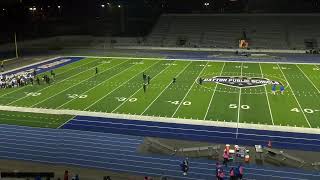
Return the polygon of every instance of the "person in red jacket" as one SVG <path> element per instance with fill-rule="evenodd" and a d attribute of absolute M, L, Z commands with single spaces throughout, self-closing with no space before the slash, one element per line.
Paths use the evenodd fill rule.
<path fill-rule="evenodd" d="M 225 176 L 225 174 L 223 170 L 222 168 L 218 175 L 218 180 L 224 180 Z"/>
<path fill-rule="evenodd" d="M 226 150 L 223 155 L 224 160 L 223 163 L 227 168 L 227 164 L 229 160 L 229 154 Z"/>
<path fill-rule="evenodd" d="M 219 179 L 219 174 L 222 169 L 222 168 L 219 162 L 216 162 L 216 179 Z"/>
<path fill-rule="evenodd" d="M 68 171 L 66 169 L 64 175 L 64 180 L 68 180 Z"/>
<path fill-rule="evenodd" d="M 236 180 L 235 172 L 234 168 L 231 168 L 230 170 L 229 177 L 230 175 L 230 180 Z"/>
<path fill-rule="evenodd" d="M 238 178 L 241 180 L 243 179 L 244 169 L 244 168 L 241 163 L 238 167 L 239 175 L 238 173 Z"/>

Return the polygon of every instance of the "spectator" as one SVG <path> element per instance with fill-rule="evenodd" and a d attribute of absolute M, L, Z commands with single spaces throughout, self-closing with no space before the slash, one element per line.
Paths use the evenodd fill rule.
<path fill-rule="evenodd" d="M 230 175 L 230 180 L 236 180 L 236 178 L 234 168 L 231 168 L 230 170 L 229 177 Z"/>
<path fill-rule="evenodd" d="M 219 179 L 219 174 L 222 169 L 222 168 L 219 162 L 217 162 L 216 165 L 216 179 Z"/>
<path fill-rule="evenodd" d="M 80 180 L 79 177 L 79 175 L 77 173 L 75 176 L 75 180 Z"/>
<path fill-rule="evenodd" d="M 68 176 L 68 171 L 66 169 L 64 175 L 64 180 L 68 180 L 69 179 Z"/>
<path fill-rule="evenodd" d="M 160 177 L 160 180 L 167 180 L 167 177 L 163 175 L 163 176 Z"/>
<path fill-rule="evenodd" d="M 110 176 L 104 176 L 103 180 L 111 180 Z"/>
<path fill-rule="evenodd" d="M 225 174 L 222 168 L 221 169 L 218 174 L 218 180 L 224 180 L 225 176 Z"/>
<path fill-rule="evenodd" d="M 150 179 L 146 176 L 145 175 L 144 180 L 148 180 Z"/>
<path fill-rule="evenodd" d="M 189 168 L 189 162 L 187 157 L 182 163 L 181 165 L 180 165 L 183 172 L 183 176 L 184 174 L 186 176 L 188 172 Z"/>
<path fill-rule="evenodd" d="M 227 164 L 229 160 L 229 154 L 226 150 L 223 155 L 224 160 L 223 163 L 227 168 Z"/>
<path fill-rule="evenodd" d="M 243 179 L 244 168 L 241 163 L 238 167 L 239 171 L 239 176 L 237 177 L 241 180 Z"/>

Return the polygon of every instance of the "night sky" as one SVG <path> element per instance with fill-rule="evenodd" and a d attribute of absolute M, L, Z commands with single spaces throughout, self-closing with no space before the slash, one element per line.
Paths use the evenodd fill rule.
<path fill-rule="evenodd" d="M 53 36 L 67 34 L 85 34 L 101 36 L 112 35 L 134 36 L 147 34 L 162 13 L 320 13 L 320 0 L 0 0 L 0 22 L 2 25 L 0 29 L 0 41 L 6 38 L 6 33 L 11 33 L 16 30 L 20 36 L 24 38 L 31 38 Z M 124 25 L 127 28 L 123 29 Z"/>

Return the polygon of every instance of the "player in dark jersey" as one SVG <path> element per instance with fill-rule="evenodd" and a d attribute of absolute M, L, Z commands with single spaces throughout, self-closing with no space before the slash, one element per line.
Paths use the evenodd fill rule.
<path fill-rule="evenodd" d="M 143 81 L 146 82 L 147 74 L 146 76 L 145 72 L 143 72 Z"/>
<path fill-rule="evenodd" d="M 40 81 L 39 77 L 36 77 L 37 84 L 40 85 Z"/>
<path fill-rule="evenodd" d="M 199 80 L 199 84 L 202 85 L 203 81 L 203 80 L 200 76 Z"/>
<path fill-rule="evenodd" d="M 144 82 L 143 84 L 143 89 L 145 94 L 146 92 L 147 86 Z"/>
<path fill-rule="evenodd" d="M 53 80 L 55 79 L 55 74 L 53 70 L 51 70 L 50 73 Z"/>
<path fill-rule="evenodd" d="M 147 83 L 150 84 L 151 77 L 148 75 L 147 78 Z"/>
<path fill-rule="evenodd" d="M 33 76 L 36 77 L 37 73 L 35 69 L 33 72 Z"/>

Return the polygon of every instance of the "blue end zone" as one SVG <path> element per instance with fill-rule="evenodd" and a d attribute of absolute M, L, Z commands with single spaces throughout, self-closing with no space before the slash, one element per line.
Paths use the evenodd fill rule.
<path fill-rule="evenodd" d="M 38 74 L 52 70 L 66 65 L 84 59 L 84 57 L 59 57 L 61 58 L 57 58 L 44 62 L 39 62 L 39 63 L 27 66 L 17 69 L 3 73 L 3 75 L 12 74 L 16 74 L 22 72 L 28 71 L 31 72 L 34 70 L 36 70 L 37 74 Z"/>
<path fill-rule="evenodd" d="M 272 146 L 278 148 L 307 150 L 308 151 L 320 151 L 320 135 L 312 134 L 271 131 L 246 129 L 239 129 L 237 140 L 236 137 L 236 128 L 230 128 L 206 126 L 182 124 L 155 122 L 132 120 L 119 119 L 95 117 L 77 116 L 60 128 L 67 129 L 72 129 L 88 131 L 124 134 L 134 135 L 139 136 L 156 137 L 174 139 L 201 141 L 220 143 L 252 145 L 267 145 L 268 141 L 272 140 Z"/>

